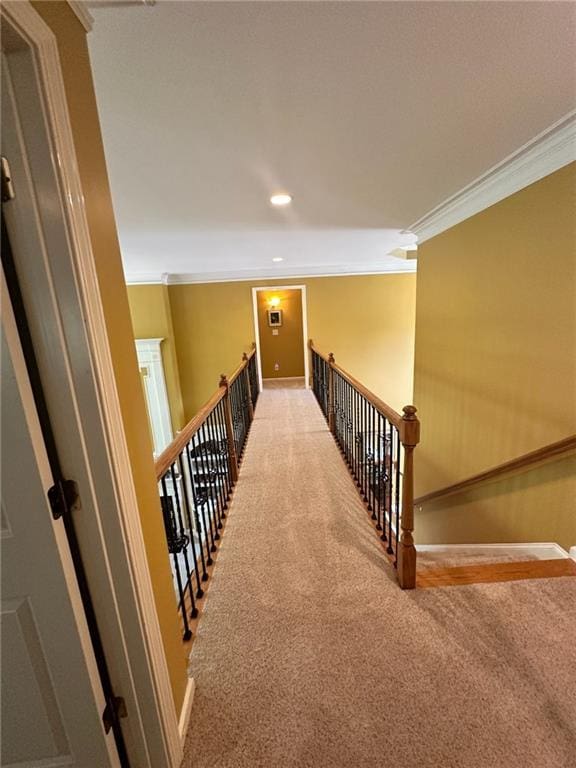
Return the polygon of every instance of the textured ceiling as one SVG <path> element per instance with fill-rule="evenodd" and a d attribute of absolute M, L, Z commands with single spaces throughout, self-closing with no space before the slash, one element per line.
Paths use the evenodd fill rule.
<path fill-rule="evenodd" d="M 413 263 L 392 259 L 386 254 L 401 241 L 400 231 L 574 108 L 576 89 L 576 5 L 562 2 L 159 2 L 153 7 L 132 5 L 92 9 L 96 24 L 88 37 L 125 268 L 130 277 L 166 272 L 194 274 L 274 269 L 270 259 L 279 253 L 285 258 L 278 273 L 302 274 L 413 267 Z M 288 190 L 295 198 L 290 209 L 272 209 L 267 198 L 277 190 Z"/>

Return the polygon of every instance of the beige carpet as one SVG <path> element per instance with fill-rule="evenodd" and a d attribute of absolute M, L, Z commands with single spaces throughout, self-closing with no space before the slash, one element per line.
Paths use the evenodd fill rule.
<path fill-rule="evenodd" d="M 262 392 L 209 594 L 190 661 L 197 685 L 183 766 L 193 768 L 571 768 L 576 765 L 576 580 L 567 578 L 401 592 L 310 391 L 279 389 Z"/>

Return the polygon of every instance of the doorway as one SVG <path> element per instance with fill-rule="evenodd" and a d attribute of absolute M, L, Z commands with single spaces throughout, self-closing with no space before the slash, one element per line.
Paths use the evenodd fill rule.
<path fill-rule="evenodd" d="M 112 766 L 132 764 L 148 768 L 172 768 L 182 762 L 182 741 L 162 642 L 119 405 L 58 54 L 57 39 L 28 2 L 2 3 L 2 94 L 3 216 L 21 296 L 14 313 L 20 319 L 26 316 L 29 333 L 26 349 L 33 350 L 44 400 L 43 418 L 49 419 L 55 449 L 47 452 L 31 385 L 5 282 L 2 286 L 3 380 L 3 438 L 8 441 L 2 452 L 3 477 L 1 521 L 3 594 L 2 644 L 12 663 L 10 679 L 2 688 L 3 725 L 2 764 Z M 88 602 L 81 599 L 90 591 L 95 623 L 88 619 Z M 3 241 L 2 260 L 6 268 L 8 248 Z M 101 649 L 90 627 L 98 626 Z M 110 680 L 105 682 L 104 658 Z"/>
<path fill-rule="evenodd" d="M 302 285 L 270 286 L 253 288 L 253 308 L 260 386 L 297 386 L 308 387 L 308 359 L 306 342 L 307 333 L 306 287 Z"/>

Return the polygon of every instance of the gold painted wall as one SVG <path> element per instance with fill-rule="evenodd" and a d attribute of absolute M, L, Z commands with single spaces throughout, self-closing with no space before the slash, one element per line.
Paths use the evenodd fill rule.
<path fill-rule="evenodd" d="M 182 428 L 185 424 L 184 408 L 182 398 L 172 319 L 167 286 L 163 285 L 129 285 L 127 290 L 133 329 L 135 339 L 156 338 L 163 338 L 161 350 L 172 423 L 174 433 Z"/>
<path fill-rule="evenodd" d="M 67 3 L 46 0 L 32 4 L 53 32 L 57 40 L 91 238 L 126 436 L 157 607 L 176 708 L 180 712 L 187 682 L 187 662 L 182 645 L 152 458 L 152 449 L 138 369 L 127 297 L 96 104 L 85 31 Z"/>
<path fill-rule="evenodd" d="M 422 422 L 422 441 L 415 454 L 416 495 L 437 489 L 576 432 L 576 163 L 549 176 L 428 241 L 419 247 L 415 363 L 415 400 Z M 571 457 L 430 505 L 416 515 L 416 535 L 419 542 L 555 541 L 566 547 L 576 544 L 576 457 Z"/>
<path fill-rule="evenodd" d="M 254 336 L 251 287 L 281 285 L 305 285 L 307 289 L 308 333 L 321 351 L 334 353 L 338 362 L 397 410 L 412 400 L 412 390 L 416 281 L 415 274 L 391 274 L 387 275 L 294 279 L 182 285 L 168 286 L 170 298 L 185 414 L 189 420 L 215 390 L 221 372 L 231 373 L 239 363 L 243 351 L 250 351 Z"/>
<path fill-rule="evenodd" d="M 263 379 L 274 378 L 303 377 L 305 372 L 304 365 L 302 304 L 302 291 L 298 289 L 293 290 L 263 291 L 258 292 L 258 316 L 260 351 Z M 282 326 L 277 328 L 270 327 L 268 323 L 268 311 L 271 307 L 270 302 L 271 298 L 277 298 L 280 302 L 277 308 L 282 311 Z M 279 369 L 275 371 L 275 364 L 279 364 Z"/>

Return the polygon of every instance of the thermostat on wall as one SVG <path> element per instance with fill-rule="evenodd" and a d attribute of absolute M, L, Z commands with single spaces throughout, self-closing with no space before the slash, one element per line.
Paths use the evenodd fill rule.
<path fill-rule="evenodd" d="M 272 331 L 272 335 L 276 336 L 280 334 L 279 333 L 278 329 L 273 329 Z"/>

